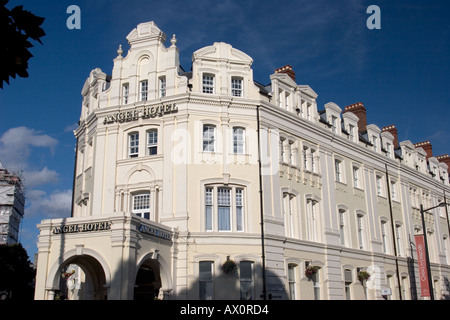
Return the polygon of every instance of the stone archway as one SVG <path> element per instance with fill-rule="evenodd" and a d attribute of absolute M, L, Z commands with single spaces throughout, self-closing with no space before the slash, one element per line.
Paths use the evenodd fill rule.
<path fill-rule="evenodd" d="M 55 293 L 55 299 L 68 300 L 107 300 L 107 295 L 106 280 L 105 273 L 100 263 L 94 258 L 88 255 L 84 255 L 80 256 L 76 256 L 69 259 L 62 264 L 60 270 L 59 289 Z"/>
<path fill-rule="evenodd" d="M 137 273 L 135 284 L 134 293 L 134 300 L 153 300 L 160 299 L 160 290 L 162 286 L 160 272 L 160 266 L 157 260 L 149 259 L 142 263 Z"/>
<path fill-rule="evenodd" d="M 109 269 L 103 258 L 94 251 L 80 248 L 82 249 L 72 250 L 64 254 L 61 258 L 62 263 L 55 263 L 49 271 L 46 286 L 48 300 L 60 299 L 83 300 L 106 300 L 108 297 L 108 290 L 110 286 L 110 274 Z"/>
<path fill-rule="evenodd" d="M 152 299 L 169 300 L 172 298 L 173 291 L 171 273 L 171 269 L 169 265 L 162 255 L 159 252 L 159 250 L 152 250 L 141 257 L 138 261 L 134 292 L 134 300 Z M 143 289 L 147 286 L 147 290 Z"/>

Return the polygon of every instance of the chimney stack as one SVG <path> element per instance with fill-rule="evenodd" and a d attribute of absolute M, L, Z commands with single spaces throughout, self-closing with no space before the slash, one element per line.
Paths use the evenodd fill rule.
<path fill-rule="evenodd" d="M 391 125 L 382 128 L 382 132 L 387 132 L 391 133 L 394 137 L 394 142 L 393 140 L 394 146 L 395 150 L 396 149 L 399 147 L 398 134 L 397 127 L 396 129 L 395 125 Z"/>
<path fill-rule="evenodd" d="M 417 143 L 413 145 L 417 148 L 423 148 L 427 155 L 426 157 L 427 161 L 430 157 L 433 157 L 432 149 L 432 145 L 431 145 L 430 141 L 425 141 L 418 143 Z"/>
<path fill-rule="evenodd" d="M 285 65 L 287 66 L 284 66 L 275 70 L 275 73 L 283 73 L 287 74 L 295 83 L 296 78 L 296 75 L 292 68 L 293 67 L 289 65 Z"/>
<path fill-rule="evenodd" d="M 445 163 L 448 167 L 450 170 L 450 156 L 447 154 L 439 156 L 438 155 L 437 160 L 440 162 Z"/>
<path fill-rule="evenodd" d="M 358 124 L 358 132 L 363 132 L 367 131 L 367 126 L 366 109 L 361 101 L 357 103 L 353 104 L 345 107 L 344 113 L 347 112 L 351 112 L 355 114 L 358 118 L 359 119 Z"/>

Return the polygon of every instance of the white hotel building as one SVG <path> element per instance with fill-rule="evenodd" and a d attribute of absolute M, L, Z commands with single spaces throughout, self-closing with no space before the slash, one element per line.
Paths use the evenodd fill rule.
<path fill-rule="evenodd" d="M 414 235 L 427 232 L 434 299 L 449 299 L 450 256 L 449 229 L 446 206 L 425 212 L 426 231 L 423 226 L 419 207 L 430 208 L 444 201 L 450 191 L 448 169 L 450 157 L 433 157 L 430 143 L 398 142 L 395 126 L 381 128 L 367 123 L 365 107 L 361 102 L 342 108 L 331 101 L 318 110 L 316 93 L 310 86 L 295 83 L 295 74 L 289 66 L 276 70 L 267 86 L 256 83 L 253 78 L 251 57 L 225 43 L 216 43 L 193 53 L 191 73 L 180 68 L 176 36 L 165 46 L 166 35 L 152 22 L 139 24 L 127 37 L 130 47 L 125 57 L 120 47 L 110 76 L 96 68 L 91 72 L 82 90 L 82 110 L 78 128 L 75 132 L 77 143 L 72 217 L 41 221 L 38 245 L 36 299 L 184 299 L 191 300 L 214 299 L 311 299 L 336 300 L 422 299 Z M 223 272 L 223 265 L 230 266 L 231 272 Z"/>

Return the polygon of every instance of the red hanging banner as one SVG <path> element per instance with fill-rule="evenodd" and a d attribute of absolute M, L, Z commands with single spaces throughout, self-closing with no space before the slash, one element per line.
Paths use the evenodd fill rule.
<path fill-rule="evenodd" d="M 419 272 L 419 276 L 421 289 L 421 293 L 422 297 L 429 297 L 430 293 L 427 268 L 426 253 L 427 248 L 425 247 L 424 236 L 422 235 L 416 235 L 415 238 L 416 247 L 418 260 Z"/>

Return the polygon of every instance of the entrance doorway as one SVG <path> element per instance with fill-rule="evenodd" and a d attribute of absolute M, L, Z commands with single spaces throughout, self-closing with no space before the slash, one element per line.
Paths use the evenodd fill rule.
<path fill-rule="evenodd" d="M 88 255 L 82 255 L 73 257 L 65 262 L 60 269 L 59 290 L 55 290 L 55 300 L 103 300 L 107 299 L 106 279 L 104 271 L 100 263 L 94 258 Z"/>
<path fill-rule="evenodd" d="M 151 259 L 147 259 L 141 266 L 137 274 L 135 286 L 134 291 L 134 300 L 154 300 L 158 299 L 161 287 L 160 268 L 158 261 Z"/>

